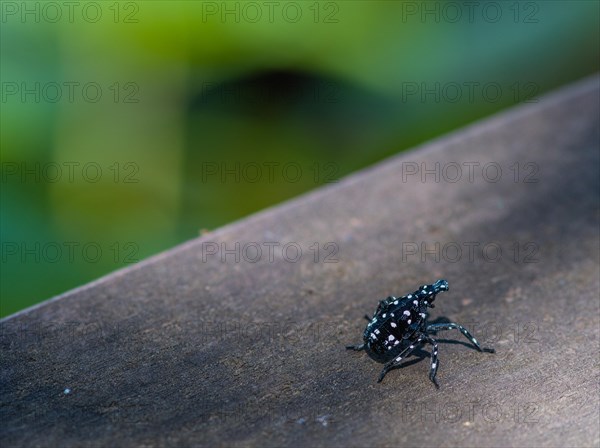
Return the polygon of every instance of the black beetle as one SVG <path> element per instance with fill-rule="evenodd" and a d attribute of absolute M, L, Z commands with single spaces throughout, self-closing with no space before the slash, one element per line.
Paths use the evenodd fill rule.
<path fill-rule="evenodd" d="M 366 327 L 363 336 L 363 344 L 346 346 L 347 349 L 359 351 L 364 349 L 371 358 L 378 362 L 385 363 L 377 382 L 382 381 L 388 371 L 395 368 L 417 348 L 424 343 L 432 344 L 431 363 L 429 377 L 436 387 L 439 387 L 435 379 L 438 366 L 438 344 L 428 333 L 442 330 L 457 329 L 481 352 L 495 353 L 493 348 L 482 348 L 474 337 L 462 326 L 456 323 L 427 324 L 428 308 L 434 308 L 433 302 L 439 292 L 448 291 L 449 287 L 447 280 L 439 280 L 431 285 L 422 285 L 414 292 L 400 298 L 391 296 L 381 301 L 372 318 L 365 316 L 369 323 Z"/>

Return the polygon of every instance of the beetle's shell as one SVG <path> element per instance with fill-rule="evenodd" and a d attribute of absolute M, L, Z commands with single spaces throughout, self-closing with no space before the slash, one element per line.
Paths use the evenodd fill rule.
<path fill-rule="evenodd" d="M 390 297 L 381 302 L 372 320 L 365 329 L 363 336 L 365 350 L 370 357 L 378 362 L 384 363 L 392 359 L 411 344 L 414 333 L 422 327 L 425 321 L 425 307 L 419 297 L 412 294 L 400 298 Z"/>

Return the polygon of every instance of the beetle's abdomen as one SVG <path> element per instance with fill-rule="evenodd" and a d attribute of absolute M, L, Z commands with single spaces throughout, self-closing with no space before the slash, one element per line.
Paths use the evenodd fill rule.
<path fill-rule="evenodd" d="M 372 321 L 367 326 L 363 334 L 363 338 L 365 346 L 365 350 L 371 358 L 379 362 L 386 362 L 394 357 L 408 346 L 411 338 L 422 322 L 423 318 L 418 312 L 418 310 L 412 307 L 413 302 L 405 298 L 402 300 L 398 299 L 392 302 L 388 308 L 383 312 L 374 316 Z"/>

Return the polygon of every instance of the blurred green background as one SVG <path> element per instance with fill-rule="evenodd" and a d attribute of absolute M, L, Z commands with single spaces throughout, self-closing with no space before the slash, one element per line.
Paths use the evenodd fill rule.
<path fill-rule="evenodd" d="M 322 185 L 412 146 L 522 101 L 536 101 L 543 92 L 599 71 L 598 1 L 414 2 L 386 1 L 290 2 L 110 1 L 106 2 L 2 2 L 1 33 L 1 233 L 2 247 L 0 316 L 4 316 L 34 304 L 217 227 Z"/>

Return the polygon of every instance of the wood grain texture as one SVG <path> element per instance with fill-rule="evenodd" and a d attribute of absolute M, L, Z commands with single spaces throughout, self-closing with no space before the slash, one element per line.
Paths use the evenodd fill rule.
<path fill-rule="evenodd" d="M 335 447 L 398 446 L 599 446 L 599 394 L 599 77 L 593 77 L 542 99 L 539 103 L 522 106 L 407 152 L 331 185 L 213 232 L 1 322 L 1 440 L 3 446 L 313 446 Z M 497 354 L 477 353 L 457 331 L 440 334 L 439 391 L 428 380 L 429 359 L 424 351 L 401 369 L 391 371 L 380 385 L 375 382 L 382 366 L 361 353 L 346 352 L 346 343 L 359 343 L 365 322 L 361 315 L 373 312 L 378 301 L 390 294 L 400 295 L 442 277 L 450 281 L 450 291 L 439 296 L 431 319 L 445 317 L 465 324 L 484 344 L 496 346 Z M 256 263 L 206 253 L 212 242 L 235 248 L 235 242 L 260 244 L 264 252 Z M 298 262 L 286 260 L 278 249 L 271 263 L 264 242 L 297 243 L 304 253 Z M 436 162 L 446 171 L 440 178 L 402 175 L 416 166 L 434 170 Z M 324 263 L 327 241 L 338 245 L 337 262 Z M 481 168 L 492 162 L 503 168 L 497 183 L 491 167 L 484 178 Z M 465 169 L 459 182 L 450 182 L 453 162 Z M 472 163 L 475 174 L 472 183 L 467 177 L 467 163 Z M 540 169 L 524 183 L 533 163 Z M 319 258 L 310 248 L 316 241 L 320 246 Z M 515 182 L 514 163 L 522 170 Z M 434 253 L 424 254 L 421 243 Z"/>

